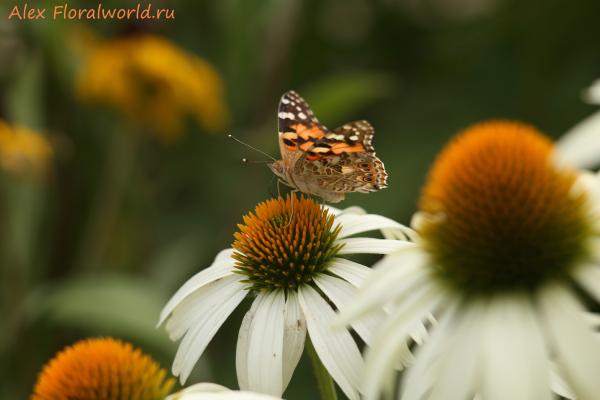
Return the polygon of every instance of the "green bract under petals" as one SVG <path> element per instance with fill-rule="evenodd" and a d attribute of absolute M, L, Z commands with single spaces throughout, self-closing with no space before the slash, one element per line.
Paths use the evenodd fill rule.
<path fill-rule="evenodd" d="M 327 270 L 330 262 L 345 244 L 333 244 L 342 228 L 339 224 L 333 229 L 334 216 L 312 199 L 305 199 L 302 195 L 299 201 L 294 195 L 293 215 L 291 201 L 289 195 L 286 201 L 272 199 L 258 205 L 254 213 L 244 217 L 245 225 L 238 225 L 241 231 L 235 234 L 236 239 L 232 246 L 237 251 L 231 256 L 237 261 L 235 265 L 236 273 L 244 275 L 248 278 L 240 282 L 252 284 L 247 289 L 256 290 L 264 290 L 280 288 L 297 289 L 298 285 L 312 282 L 314 274 Z"/>

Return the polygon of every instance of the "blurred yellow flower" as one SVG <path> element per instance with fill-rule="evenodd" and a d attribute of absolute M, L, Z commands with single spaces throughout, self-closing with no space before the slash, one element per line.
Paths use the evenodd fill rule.
<path fill-rule="evenodd" d="M 212 133 L 223 129 L 229 124 L 229 111 L 224 100 L 224 88 L 222 80 L 216 68 L 203 59 L 187 53 L 165 38 L 149 34 L 139 34 L 106 41 L 97 40 L 88 31 L 80 41 L 84 41 L 88 51 L 83 52 L 83 61 L 76 84 L 76 95 L 85 102 L 106 103 L 122 114 L 132 123 L 153 129 L 163 140 L 170 141 L 181 136 L 185 114 L 194 115 L 201 126 Z M 79 49 L 83 47 L 80 42 Z"/>
<path fill-rule="evenodd" d="M 44 136 L 28 128 L 21 126 L 13 126 L 9 125 L 0 119 L 0 168 L 10 173 L 20 177 L 37 179 L 44 177 L 49 171 L 50 167 L 50 163 L 53 157 L 53 151 L 50 145 Z"/>

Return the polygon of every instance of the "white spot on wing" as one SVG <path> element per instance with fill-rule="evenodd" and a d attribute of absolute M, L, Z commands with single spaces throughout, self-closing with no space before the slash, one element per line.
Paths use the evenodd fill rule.
<path fill-rule="evenodd" d="M 353 141 L 357 141 L 359 138 L 358 136 L 354 135 L 352 136 L 350 136 L 349 139 Z"/>
<path fill-rule="evenodd" d="M 290 100 L 286 98 L 282 98 L 281 102 L 285 104 L 289 104 L 290 102 Z"/>
<path fill-rule="evenodd" d="M 294 114 L 292 113 L 281 112 L 278 114 L 279 118 L 286 119 L 286 118 L 289 119 L 294 120 L 295 118 Z"/>
<path fill-rule="evenodd" d="M 301 112 L 297 115 L 302 119 L 306 119 L 308 117 L 303 113 Z M 299 106 L 298 109 L 300 109 Z"/>

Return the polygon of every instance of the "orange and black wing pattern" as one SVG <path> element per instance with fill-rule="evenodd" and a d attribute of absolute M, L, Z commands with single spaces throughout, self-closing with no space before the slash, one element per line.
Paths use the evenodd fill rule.
<path fill-rule="evenodd" d="M 330 132 L 316 119 L 307 103 L 298 95 L 293 90 L 283 95 L 280 102 L 278 116 L 278 128 L 281 154 L 283 159 L 292 160 L 297 160 L 320 139 Z"/>

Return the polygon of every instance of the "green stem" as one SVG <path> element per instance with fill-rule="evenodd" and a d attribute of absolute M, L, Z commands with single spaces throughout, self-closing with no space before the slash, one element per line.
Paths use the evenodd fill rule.
<path fill-rule="evenodd" d="M 306 335 L 306 346 L 317 381 L 320 394 L 322 400 L 337 400 L 337 396 L 333 380 L 331 376 L 321 361 L 313 345 L 309 335 Z"/>

